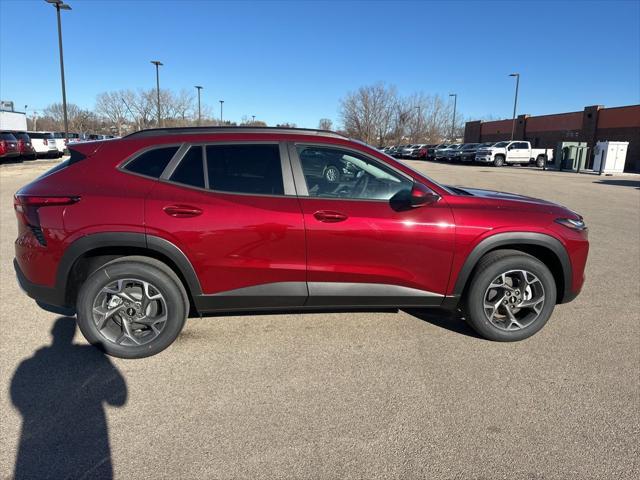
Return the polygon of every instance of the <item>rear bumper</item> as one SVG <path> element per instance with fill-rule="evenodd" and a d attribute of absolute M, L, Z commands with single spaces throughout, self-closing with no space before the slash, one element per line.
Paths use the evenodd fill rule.
<path fill-rule="evenodd" d="M 64 292 L 56 288 L 47 287 L 30 282 L 23 273 L 15 258 L 13 262 L 19 286 L 27 295 L 35 300 L 41 308 L 51 312 L 66 315 L 75 315 L 75 308 L 65 305 Z"/>

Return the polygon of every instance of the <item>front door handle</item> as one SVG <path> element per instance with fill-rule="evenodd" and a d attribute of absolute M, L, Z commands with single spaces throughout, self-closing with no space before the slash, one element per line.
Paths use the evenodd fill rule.
<path fill-rule="evenodd" d="M 180 218 L 194 217 L 202 214 L 202 210 L 199 208 L 187 205 L 171 205 L 163 207 L 163 209 L 166 214 L 173 217 Z"/>
<path fill-rule="evenodd" d="M 347 215 L 334 211 L 330 211 L 322 210 L 314 213 L 314 217 L 319 221 L 327 223 L 335 223 L 339 222 L 344 221 L 348 218 Z"/>

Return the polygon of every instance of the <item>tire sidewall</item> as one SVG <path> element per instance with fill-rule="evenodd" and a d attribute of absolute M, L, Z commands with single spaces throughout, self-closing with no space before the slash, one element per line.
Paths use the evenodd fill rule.
<path fill-rule="evenodd" d="M 172 278 L 154 266 L 136 262 L 123 262 L 104 266 L 89 276 L 81 288 L 76 305 L 78 326 L 88 342 L 100 348 L 111 355 L 123 358 L 141 358 L 157 354 L 172 344 L 182 329 L 186 320 L 187 310 L 184 299 L 178 286 Z M 168 319 L 162 332 L 153 340 L 146 344 L 138 346 L 121 346 L 107 340 L 98 330 L 93 320 L 92 310 L 94 301 L 99 292 L 108 284 L 123 278 L 135 278 L 147 281 L 154 285 L 164 297 L 166 301 Z"/>
<path fill-rule="evenodd" d="M 533 257 L 522 255 L 516 255 L 500 259 L 490 265 L 483 271 L 476 272 L 465 303 L 471 326 L 480 334 L 487 339 L 498 341 L 515 341 L 527 338 L 535 334 L 546 324 L 554 309 L 556 301 L 556 285 L 552 274 L 544 264 Z M 542 283 L 545 295 L 545 302 L 541 313 L 533 323 L 522 329 L 513 331 L 504 331 L 490 323 L 484 312 L 484 297 L 486 290 L 491 282 L 502 273 L 511 270 L 517 270 L 524 269 L 534 274 Z"/>

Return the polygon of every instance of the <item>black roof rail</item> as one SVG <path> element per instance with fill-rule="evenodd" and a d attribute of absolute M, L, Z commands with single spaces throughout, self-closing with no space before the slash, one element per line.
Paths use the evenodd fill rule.
<path fill-rule="evenodd" d="M 166 135 L 206 134 L 219 133 L 280 133 L 306 135 L 313 135 L 330 137 L 347 139 L 349 138 L 336 132 L 326 130 L 302 128 L 275 127 L 237 126 L 206 126 L 202 127 L 179 127 L 157 128 L 146 129 L 135 132 L 128 135 L 122 138 L 136 138 Z"/>

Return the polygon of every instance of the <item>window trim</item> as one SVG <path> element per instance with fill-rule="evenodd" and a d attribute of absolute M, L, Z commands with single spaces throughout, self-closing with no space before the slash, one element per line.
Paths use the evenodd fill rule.
<path fill-rule="evenodd" d="M 289 152 L 291 160 L 296 189 L 298 193 L 298 198 L 304 198 L 334 201 L 352 201 L 369 202 L 384 203 L 388 204 L 390 200 L 340 197 L 316 197 L 309 195 L 308 189 L 301 162 L 297 150 L 297 146 L 329 148 L 351 152 L 364 157 L 373 162 L 379 164 L 395 173 L 404 178 L 412 184 L 416 184 L 416 179 L 406 173 L 367 153 L 357 149 L 346 146 L 328 143 L 312 142 L 294 142 L 289 142 Z"/>
<path fill-rule="evenodd" d="M 181 152 L 185 144 L 181 142 L 182 143 L 158 144 L 150 145 L 135 152 L 117 165 L 116 169 L 123 173 L 157 181 L 161 179 L 167 169 Z M 126 169 L 126 166 L 140 156 L 145 153 L 152 150 L 166 148 L 170 148 L 173 147 L 178 147 L 178 148 L 159 177 L 155 177 L 131 171 Z"/>
<path fill-rule="evenodd" d="M 211 141 L 189 142 L 183 143 L 181 147 L 169 163 L 158 180 L 162 182 L 182 187 L 210 193 L 249 196 L 263 196 L 276 198 L 297 197 L 295 185 L 291 167 L 290 159 L 284 142 L 277 140 L 259 140 L 255 141 L 247 140 L 239 140 L 235 141 Z M 225 191 L 212 189 L 209 184 L 206 147 L 212 145 L 278 145 L 284 193 L 282 194 L 269 194 Z M 196 146 L 200 146 L 203 150 L 203 169 L 205 177 L 205 188 L 193 186 L 170 180 L 171 175 L 173 174 L 183 159 L 190 148 Z"/>

